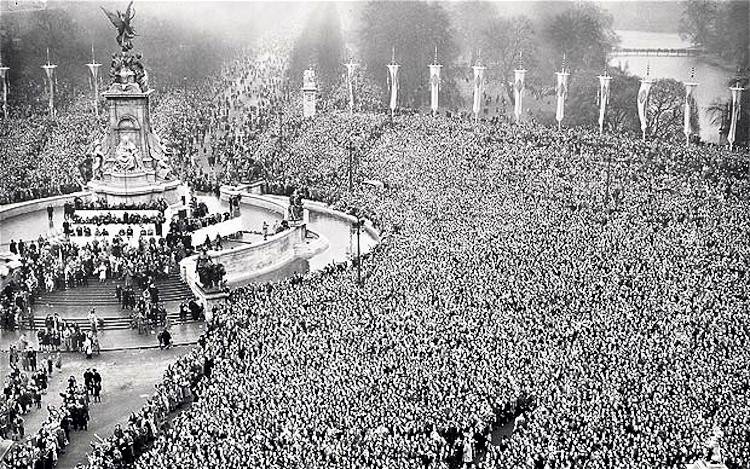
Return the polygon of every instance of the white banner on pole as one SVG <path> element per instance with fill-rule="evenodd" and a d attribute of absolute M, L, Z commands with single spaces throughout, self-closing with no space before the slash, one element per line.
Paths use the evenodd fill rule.
<path fill-rule="evenodd" d="M 689 143 L 690 138 L 694 132 L 692 125 L 692 121 L 691 117 L 693 108 L 694 97 L 695 93 L 695 89 L 698 85 L 698 83 L 693 82 L 685 83 L 686 92 L 684 110 L 684 133 L 686 137 L 686 141 Z"/>
<path fill-rule="evenodd" d="M 610 95 L 610 84 L 612 77 L 606 74 L 598 76 L 600 86 L 599 93 L 599 117 L 598 121 L 600 134 L 604 133 L 603 132 L 604 124 L 605 119 L 606 107 L 608 103 Z"/>
<path fill-rule="evenodd" d="M 397 106 L 398 86 L 398 75 L 399 65 L 395 63 L 386 65 L 389 71 L 391 92 L 390 97 L 390 101 L 389 105 L 392 113 L 392 115 L 395 110 Z"/>
<path fill-rule="evenodd" d="M 482 108 L 482 103 L 484 92 L 484 84 L 485 78 L 484 78 L 486 67 L 480 64 L 477 64 L 472 67 L 474 74 L 474 84 L 473 107 L 473 111 L 475 115 L 475 119 L 478 119 L 480 113 Z"/>
<path fill-rule="evenodd" d="M 354 74 L 357 66 L 358 65 L 351 60 L 350 59 L 349 63 L 344 64 L 347 70 L 347 83 L 349 98 L 349 105 L 350 115 L 353 114 L 354 106 L 354 83 L 353 85 L 354 78 Z"/>
<path fill-rule="evenodd" d="M 730 88 L 732 95 L 732 105 L 730 125 L 729 133 L 727 137 L 731 150 L 735 141 L 736 137 L 737 126 L 739 119 L 741 108 L 741 96 L 744 89 L 738 85 Z"/>
<path fill-rule="evenodd" d="M 565 100 L 567 95 L 568 87 L 568 81 L 569 73 L 562 71 L 560 72 L 556 72 L 557 81 L 556 92 L 557 98 L 556 115 L 556 119 L 559 127 L 564 117 L 564 112 Z"/>
<path fill-rule="evenodd" d="M 436 64 L 429 65 L 430 75 L 431 103 L 431 109 L 434 115 L 438 111 L 439 107 L 439 98 L 440 76 L 442 65 Z"/>
<path fill-rule="evenodd" d="M 514 79 L 514 99 L 515 103 L 514 110 L 514 114 L 516 123 L 520 122 L 523 111 L 523 98 L 525 87 L 525 77 L 526 69 L 516 69 Z"/>
<path fill-rule="evenodd" d="M 638 111 L 643 138 L 645 141 L 646 135 L 646 131 L 648 127 L 648 109 L 650 93 L 654 81 L 648 77 L 640 81 L 641 83 L 637 98 Z"/>

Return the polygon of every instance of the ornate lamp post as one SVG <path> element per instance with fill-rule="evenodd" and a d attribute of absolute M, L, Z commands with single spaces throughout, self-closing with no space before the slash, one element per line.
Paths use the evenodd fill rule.
<path fill-rule="evenodd" d="M 353 156 L 354 146 L 350 138 L 348 145 L 348 172 L 349 192 L 351 193 L 353 189 L 353 167 L 352 169 L 353 161 Z"/>
<path fill-rule="evenodd" d="M 356 252 L 357 260 L 356 259 L 357 266 L 357 283 L 360 287 L 362 286 L 361 267 L 361 230 L 364 225 L 365 220 L 361 218 L 359 212 L 357 212 L 356 217 L 357 217 L 356 221 L 352 224 L 352 231 L 356 234 L 357 242 L 357 254 Z"/>

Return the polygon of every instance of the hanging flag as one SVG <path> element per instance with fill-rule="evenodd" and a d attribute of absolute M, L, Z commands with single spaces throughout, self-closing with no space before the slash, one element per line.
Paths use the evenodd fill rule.
<path fill-rule="evenodd" d="M 605 70 L 605 74 L 598 76 L 600 86 L 598 98 L 599 102 L 599 117 L 598 121 L 600 133 L 601 135 L 603 132 L 603 128 L 605 119 L 606 107 L 608 103 L 610 96 L 610 84 L 612 77 L 608 75 Z"/>
<path fill-rule="evenodd" d="M 744 88 L 740 87 L 738 82 L 734 87 L 729 88 L 732 94 L 732 103 L 730 127 L 727 139 L 730 145 L 730 150 L 732 149 L 736 138 L 737 124 L 738 124 L 741 108 L 741 98 Z"/>
<path fill-rule="evenodd" d="M 514 88 L 514 102 L 515 100 L 514 112 L 516 123 L 519 123 L 522 115 L 523 105 L 523 96 L 525 88 L 525 77 L 526 69 L 515 69 Z"/>
<path fill-rule="evenodd" d="M 93 89 L 96 85 L 98 77 L 98 69 L 101 65 L 96 62 L 93 43 L 92 42 L 91 51 L 92 53 L 91 58 L 92 58 L 91 62 L 86 65 L 90 72 L 89 80 L 90 86 Z"/>
<path fill-rule="evenodd" d="M 55 111 L 54 106 L 54 97 L 56 80 L 55 75 L 55 70 L 57 66 L 49 63 L 42 66 L 45 72 L 48 81 L 49 99 L 48 105 L 49 107 L 50 115 L 54 115 Z"/>
<path fill-rule="evenodd" d="M 694 107 L 694 97 L 695 89 L 699 84 L 694 82 L 689 82 L 685 84 L 686 92 L 684 110 L 684 134 L 685 134 L 687 143 L 689 144 L 690 138 L 694 132 L 692 125 L 692 110 Z"/>
<path fill-rule="evenodd" d="M 431 109 L 434 115 L 438 111 L 439 105 L 439 97 L 440 75 L 442 66 L 436 63 L 429 65 L 430 75 L 431 103 Z"/>
<path fill-rule="evenodd" d="M 353 83 L 354 79 L 354 75 L 357 64 L 350 59 L 349 63 L 345 64 L 347 71 L 347 82 L 349 98 L 349 103 L 350 115 L 353 114 L 354 104 L 354 87 Z"/>
<path fill-rule="evenodd" d="M 646 131 L 648 127 L 647 113 L 648 111 L 649 98 L 652 84 L 655 82 L 647 76 L 647 77 L 641 80 L 641 83 L 637 98 L 638 112 L 641 126 L 643 141 L 646 137 Z"/>
<path fill-rule="evenodd" d="M 568 80 L 569 74 L 564 69 L 560 72 L 556 72 L 557 82 L 556 93 L 557 97 L 556 118 L 559 128 L 564 117 L 564 107 L 568 89 Z"/>
<path fill-rule="evenodd" d="M 96 63 L 94 59 L 91 63 L 85 64 L 90 72 L 89 79 L 93 92 L 94 96 L 93 100 L 95 113 L 98 117 L 99 114 L 98 109 L 99 94 L 98 83 L 98 71 L 101 64 Z"/>
<path fill-rule="evenodd" d="M 398 86 L 398 75 L 399 65 L 395 63 L 392 63 L 387 65 L 389 73 L 391 93 L 390 98 L 390 105 L 392 116 L 397 106 Z"/>
<path fill-rule="evenodd" d="M 478 61 L 477 65 L 473 66 L 472 68 L 474 72 L 474 88 L 473 111 L 475 115 L 475 119 L 478 119 L 480 113 L 482 108 L 482 103 L 484 91 L 484 75 L 486 67 L 482 65 Z"/>
<path fill-rule="evenodd" d="M 89 63 L 85 64 L 90 72 L 89 79 L 90 86 L 92 89 L 95 88 L 98 81 L 98 70 L 101 64 L 95 63 Z"/>
<path fill-rule="evenodd" d="M 9 71 L 9 67 L 3 66 L 0 62 L 0 83 L 2 86 L 3 100 L 2 104 L 3 108 L 3 114 L 5 119 L 7 119 L 7 107 L 8 85 L 7 72 Z"/>

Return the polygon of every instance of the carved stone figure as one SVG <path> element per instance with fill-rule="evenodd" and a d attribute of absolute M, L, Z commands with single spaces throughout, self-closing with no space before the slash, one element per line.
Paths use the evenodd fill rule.
<path fill-rule="evenodd" d="M 313 69 L 308 69 L 303 72 L 303 87 L 306 88 L 315 88 L 315 73 Z"/>
<path fill-rule="evenodd" d="M 113 54 L 109 72 L 111 81 L 109 91 L 120 92 L 144 92 L 148 91 L 148 76 L 142 63 L 140 54 L 134 55 L 129 52 L 121 52 Z"/>
<path fill-rule="evenodd" d="M 301 194 L 296 190 L 289 196 L 289 205 L 288 210 L 289 220 L 294 221 L 299 221 L 303 219 L 303 203 Z"/>
<path fill-rule="evenodd" d="M 139 86 L 142 92 L 145 92 L 149 90 L 148 79 L 148 74 L 142 62 L 142 53 L 136 53 L 134 57 L 131 58 L 130 68 L 134 73 L 134 77 L 135 81 Z"/>
<path fill-rule="evenodd" d="M 131 23 L 135 15 L 135 11 L 133 8 L 133 0 L 131 0 L 125 12 L 117 11 L 113 13 L 101 7 L 103 11 L 115 27 L 118 33 L 116 39 L 123 51 L 127 51 L 133 48 L 132 40 L 136 35 Z"/>
<path fill-rule="evenodd" d="M 93 143 L 89 153 L 92 163 L 92 179 L 97 180 L 101 178 L 102 170 L 104 163 L 104 154 L 102 150 L 102 146 L 100 142 L 100 139 L 96 139 Z"/>
<path fill-rule="evenodd" d="M 139 151 L 138 149 L 128 136 L 122 136 L 120 142 L 115 151 L 115 162 L 119 171 L 123 172 L 131 172 L 141 167 L 141 163 Z"/>
<path fill-rule="evenodd" d="M 157 135 L 152 133 L 148 135 L 149 140 L 150 154 L 154 162 L 154 168 L 156 172 L 156 178 L 163 180 L 170 180 L 173 176 L 173 172 L 171 167 L 169 158 L 170 156 L 170 152 L 167 146 L 165 146 Z"/>

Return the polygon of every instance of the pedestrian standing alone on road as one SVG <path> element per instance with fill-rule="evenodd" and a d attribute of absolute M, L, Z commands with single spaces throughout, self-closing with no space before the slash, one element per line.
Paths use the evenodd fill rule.
<path fill-rule="evenodd" d="M 92 382 L 93 398 L 94 402 L 101 402 L 101 395 L 100 397 L 102 386 L 102 380 L 101 376 L 98 371 L 94 368 L 92 371 Z"/>

